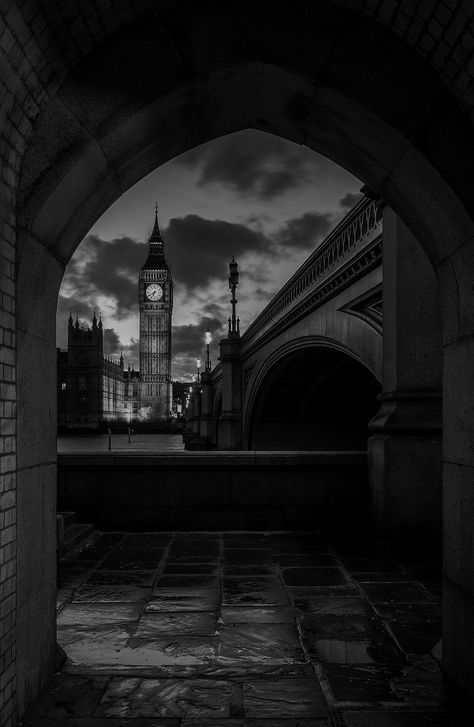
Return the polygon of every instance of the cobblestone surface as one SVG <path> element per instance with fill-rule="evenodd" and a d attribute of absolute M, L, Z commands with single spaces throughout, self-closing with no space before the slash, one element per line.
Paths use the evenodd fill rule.
<path fill-rule="evenodd" d="M 348 727 L 453 727 L 470 722 L 445 683 L 433 653 L 441 637 L 440 563 L 433 553 L 395 554 L 389 548 L 360 542 L 336 542 L 308 533 L 95 533 L 74 553 L 60 562 L 58 600 L 58 640 L 68 655 L 67 662 L 25 723 L 29 727 L 126 727 L 198 726 L 326 727 L 344 725 Z"/>

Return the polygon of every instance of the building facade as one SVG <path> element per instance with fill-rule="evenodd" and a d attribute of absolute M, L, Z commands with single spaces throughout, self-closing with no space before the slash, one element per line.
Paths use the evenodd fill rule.
<path fill-rule="evenodd" d="M 124 410 L 124 392 L 123 357 L 116 361 L 103 355 L 103 322 L 94 315 L 90 329 L 81 326 L 77 317 L 74 324 L 71 314 L 68 323 L 68 352 L 58 350 L 58 370 L 57 374 L 58 400 L 58 426 L 68 429 L 95 429 L 103 422 L 116 421 L 123 418 Z"/>
<path fill-rule="evenodd" d="M 139 329 L 139 370 L 129 367 L 125 371 L 122 355 L 118 361 L 104 355 L 103 334 L 103 322 L 94 315 L 91 327 L 80 326 L 77 316 L 74 324 L 71 314 L 68 323 L 68 349 L 57 353 L 57 382 L 58 426 L 65 429 L 82 428 L 96 428 L 107 422 L 165 421 L 173 416 L 173 388 L 171 376 L 171 335 L 173 296 L 173 280 L 164 253 L 164 243 L 159 229 L 157 211 L 155 211 L 154 227 L 148 242 L 147 256 L 138 277 Z"/>

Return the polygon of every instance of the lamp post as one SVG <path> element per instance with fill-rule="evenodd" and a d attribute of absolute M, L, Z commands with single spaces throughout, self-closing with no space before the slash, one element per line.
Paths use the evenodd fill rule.
<path fill-rule="evenodd" d="M 209 329 L 207 329 L 205 333 L 206 355 L 206 360 L 205 369 L 207 372 L 211 370 L 210 351 L 210 345 L 212 341 L 212 337 L 211 333 Z"/>
<path fill-rule="evenodd" d="M 240 319 L 236 318 L 236 306 L 237 300 L 235 296 L 236 287 L 237 287 L 239 279 L 238 265 L 233 256 L 231 263 L 229 263 L 229 276 L 228 280 L 230 289 L 232 293 L 231 303 L 232 305 L 232 317 L 228 319 L 228 332 L 229 336 L 239 336 Z"/>
<path fill-rule="evenodd" d="M 196 380 L 199 385 L 200 380 L 200 376 L 201 360 L 200 356 L 198 355 L 196 358 L 197 373 L 197 377 Z"/>

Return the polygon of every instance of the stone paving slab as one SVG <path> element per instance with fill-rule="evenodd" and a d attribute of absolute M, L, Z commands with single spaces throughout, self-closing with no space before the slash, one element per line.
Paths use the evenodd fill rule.
<path fill-rule="evenodd" d="M 417 710 L 408 712 L 388 711 L 343 712 L 344 727 L 464 727 L 468 727 L 469 723 L 460 715 L 452 714 L 445 712 L 438 712 Z"/>
<path fill-rule="evenodd" d="M 199 611 L 216 611 L 219 600 L 219 594 L 217 588 L 211 589 L 199 588 L 162 588 L 153 590 L 145 607 L 145 611 L 156 612 Z"/>
<path fill-rule="evenodd" d="M 305 597 L 295 597 L 293 601 L 294 605 L 298 612 L 310 614 L 313 613 L 321 616 L 326 615 L 354 615 L 358 614 L 363 615 L 370 615 L 374 612 L 368 600 L 359 595 L 348 596 L 334 594 L 327 596 L 322 595 L 318 596 L 316 595 Z"/>
<path fill-rule="evenodd" d="M 119 603 L 71 603 L 64 607 L 57 618 L 58 627 L 69 626 L 84 626 L 88 627 L 92 624 L 98 625 L 119 623 L 127 621 L 136 621 L 139 617 L 142 607 L 138 604 L 117 602 Z"/>
<path fill-rule="evenodd" d="M 109 668 L 103 668 L 98 674 L 112 677 L 119 674 L 123 677 L 164 678 L 200 678 L 224 680 L 235 683 L 241 683 L 245 680 L 253 679 L 266 680 L 313 677 L 315 672 L 313 667 L 310 663 L 298 664 L 258 664 L 242 662 L 237 664 L 225 664 L 214 662 L 200 664 L 169 664 L 158 666 L 152 666 Z M 62 671 L 66 673 L 77 676 L 87 676 L 98 672 L 89 666 L 82 667 L 66 664 Z"/>
<path fill-rule="evenodd" d="M 239 607 L 223 606 L 221 610 L 221 616 L 220 620 L 223 625 L 248 623 L 246 624 L 265 624 L 288 623 L 294 623 L 295 619 L 295 614 L 293 610 L 287 607 Z"/>
<path fill-rule="evenodd" d="M 347 574 L 341 568 L 335 567 L 320 567 L 316 568 L 310 567 L 286 567 L 282 569 L 282 574 L 285 584 L 289 586 L 311 587 L 326 586 L 336 586 L 349 584 L 350 580 Z"/>
<path fill-rule="evenodd" d="M 139 719 L 121 719 L 99 718 L 73 719 L 66 718 L 57 719 L 53 718 L 39 719 L 32 717 L 23 722 L 23 727 L 182 727 L 183 723 L 179 718 L 173 718 L 169 719 L 165 718 Z M 198 725 L 195 721 L 193 725 Z"/>
<path fill-rule="evenodd" d="M 140 586 L 144 587 L 153 585 L 156 579 L 156 570 L 148 571 L 140 571 L 105 570 L 101 571 L 92 571 L 86 582 L 88 586 L 109 586 L 113 585 L 122 586 L 128 585 L 133 586 Z"/>
<path fill-rule="evenodd" d="M 217 727 L 218 724 L 221 727 L 333 727 L 329 720 L 323 719 L 272 719 L 260 718 L 254 719 L 236 719 L 224 720 L 217 722 L 201 722 L 191 721 L 186 719 L 181 722 L 181 727 Z"/>
<path fill-rule="evenodd" d="M 259 664 L 281 664 L 304 663 L 306 659 L 294 626 L 287 624 L 239 624 L 226 627 L 220 632 L 219 643 L 218 662 L 225 664 L 231 664 L 240 661 Z"/>
<path fill-rule="evenodd" d="M 224 606 L 240 605 L 245 606 L 253 605 L 258 606 L 283 606 L 288 605 L 288 597 L 284 589 L 278 579 L 274 577 L 256 577 L 248 578 L 242 577 L 230 578 L 224 578 L 222 602 Z"/>
<path fill-rule="evenodd" d="M 172 717 L 207 718 L 217 719 L 230 716 L 230 685 L 226 682 L 215 680 L 211 681 L 190 679 L 186 680 L 160 680 L 133 678 L 119 679 L 114 677 L 109 683 L 105 692 L 95 710 L 94 716 L 117 717 Z"/>
<path fill-rule="evenodd" d="M 328 707 L 316 678 L 301 680 L 287 680 L 283 683 L 279 681 L 273 682 L 252 682 L 244 684 L 244 707 L 246 716 L 257 718 L 302 718 L 326 717 L 328 713 Z"/>
<path fill-rule="evenodd" d="M 153 637 L 159 635 L 178 635 L 213 636 L 216 631 L 216 616 L 214 612 L 203 612 L 196 611 L 192 612 L 165 613 L 161 612 L 145 612 L 139 619 L 137 627 L 134 633 L 135 637 Z"/>
<path fill-rule="evenodd" d="M 87 584 L 73 592 L 71 600 L 74 603 L 145 603 L 151 592 L 151 587 L 110 585 L 112 586 L 95 586 Z"/>
<path fill-rule="evenodd" d="M 379 619 L 363 615 L 320 615 L 315 613 L 301 617 L 300 622 L 304 645 L 310 655 L 315 655 L 318 660 L 331 663 L 355 664 L 386 663 L 390 664 L 405 663 L 406 659 Z"/>
<path fill-rule="evenodd" d="M 411 604 L 435 602 L 435 598 L 422 584 L 416 581 L 408 581 L 406 582 L 397 582 L 365 583 L 361 584 L 362 589 L 364 590 L 370 600 L 375 603 Z"/>

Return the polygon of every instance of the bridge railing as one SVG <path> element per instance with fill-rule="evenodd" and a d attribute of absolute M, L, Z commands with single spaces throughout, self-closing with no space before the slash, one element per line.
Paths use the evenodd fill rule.
<path fill-rule="evenodd" d="M 382 251 L 382 212 L 380 206 L 372 200 L 364 198 L 348 213 L 272 299 L 247 329 L 242 338 L 243 348 L 247 349 L 277 326 L 279 331 L 324 302 L 370 269 L 380 263 Z"/>

